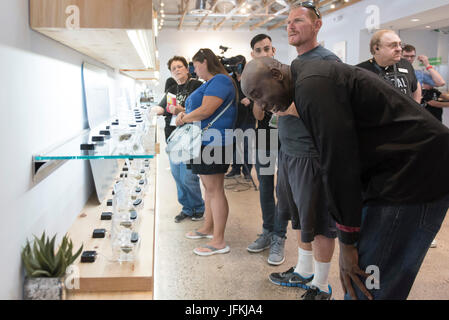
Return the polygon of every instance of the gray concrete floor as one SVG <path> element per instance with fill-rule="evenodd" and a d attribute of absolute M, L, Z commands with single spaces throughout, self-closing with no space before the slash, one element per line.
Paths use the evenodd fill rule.
<path fill-rule="evenodd" d="M 195 255 L 192 250 L 196 247 L 208 241 L 204 240 L 190 240 L 184 237 L 186 233 L 201 226 L 202 222 L 184 221 L 174 224 L 174 217 L 182 210 L 176 199 L 176 186 L 169 169 L 168 159 L 165 151 L 165 143 L 161 140 L 161 153 L 158 157 L 157 192 L 157 210 L 155 243 L 154 300 L 182 300 L 186 299 L 203 300 L 297 300 L 305 291 L 301 289 L 278 287 L 268 280 L 269 273 L 285 271 L 296 264 L 297 255 L 296 235 L 289 224 L 285 252 L 287 260 L 280 266 L 271 266 L 267 264 L 268 250 L 257 254 L 250 254 L 245 248 L 255 239 L 262 228 L 262 223 L 258 192 L 252 188 L 246 191 L 236 192 L 232 190 L 226 191 L 230 209 L 225 238 L 232 251 L 226 254 L 203 257 Z M 437 238 L 438 247 L 429 251 L 410 295 L 408 299 L 449 299 L 449 220 L 447 217 Z M 338 300 L 344 298 L 338 275 L 338 246 L 337 244 L 332 263 L 329 280 L 333 290 L 333 297 Z M 227 184 L 235 181 L 230 179 Z"/>

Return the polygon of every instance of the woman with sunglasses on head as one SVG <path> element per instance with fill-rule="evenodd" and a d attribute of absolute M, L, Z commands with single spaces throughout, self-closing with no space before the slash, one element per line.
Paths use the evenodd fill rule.
<path fill-rule="evenodd" d="M 197 76 L 206 81 L 203 85 L 190 95 L 186 102 L 186 111 L 179 114 L 176 121 L 178 126 L 188 123 L 200 122 L 202 130 L 223 111 L 224 112 L 203 135 L 201 151 L 199 158 L 193 160 L 189 166 L 194 174 L 198 174 L 205 188 L 205 217 L 204 224 L 200 229 L 187 233 L 186 237 L 192 239 L 208 238 L 212 240 L 205 245 L 194 249 L 195 254 L 205 256 L 222 253 L 227 253 L 231 250 L 225 241 L 224 236 L 229 209 L 224 189 L 224 176 L 233 157 L 226 156 L 227 151 L 232 152 L 233 131 L 237 114 L 236 100 L 238 101 L 236 85 L 216 56 L 210 49 L 200 49 L 194 56 L 192 60 Z"/>

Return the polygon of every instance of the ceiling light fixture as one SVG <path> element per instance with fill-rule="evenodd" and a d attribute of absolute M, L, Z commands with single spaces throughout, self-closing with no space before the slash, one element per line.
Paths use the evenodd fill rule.
<path fill-rule="evenodd" d="M 418 22 L 421 20 L 417 18 L 415 18 L 410 20 L 413 22 Z"/>
<path fill-rule="evenodd" d="M 153 57 L 152 52 L 154 51 L 152 46 L 149 41 L 151 38 L 151 30 L 127 30 L 127 34 L 129 38 L 136 50 L 142 62 L 147 69 L 154 68 Z"/>
<path fill-rule="evenodd" d="M 196 7 L 189 12 L 192 14 L 200 14 L 198 15 L 205 14 L 203 15 L 212 13 L 212 10 L 208 9 L 206 9 L 207 0 L 197 0 L 195 6 Z"/>

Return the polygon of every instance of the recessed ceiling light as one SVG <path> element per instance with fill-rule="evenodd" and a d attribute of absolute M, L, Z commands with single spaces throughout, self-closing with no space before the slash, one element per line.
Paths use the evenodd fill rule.
<path fill-rule="evenodd" d="M 335 4 L 331 4 L 330 8 L 333 9 L 335 9 Z"/>
<path fill-rule="evenodd" d="M 426 28 L 431 28 L 431 26 L 426 26 Z"/>
<path fill-rule="evenodd" d="M 410 20 L 413 22 L 418 22 L 421 20 L 417 18 L 415 18 Z"/>

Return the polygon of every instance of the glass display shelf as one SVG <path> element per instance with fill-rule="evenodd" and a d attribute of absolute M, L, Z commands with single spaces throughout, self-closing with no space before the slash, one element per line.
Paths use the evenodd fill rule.
<path fill-rule="evenodd" d="M 84 160 L 107 159 L 148 158 L 153 158 L 155 155 L 155 142 L 156 138 L 155 123 L 155 117 L 150 116 L 149 112 L 142 113 L 146 109 L 135 109 L 134 114 L 126 115 L 121 115 L 112 119 L 93 129 L 83 131 L 82 133 L 64 143 L 49 150 L 33 157 L 35 162 L 55 160 Z"/>

